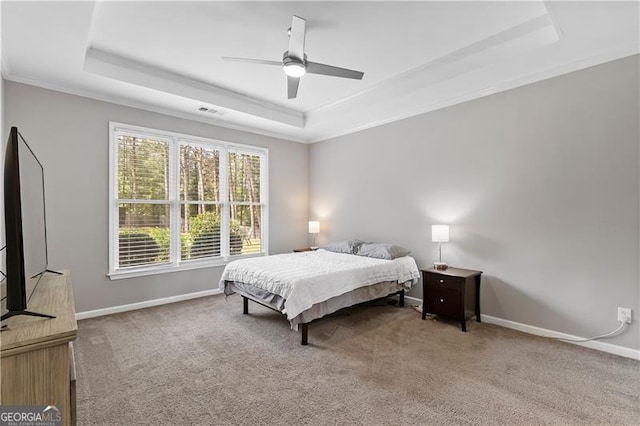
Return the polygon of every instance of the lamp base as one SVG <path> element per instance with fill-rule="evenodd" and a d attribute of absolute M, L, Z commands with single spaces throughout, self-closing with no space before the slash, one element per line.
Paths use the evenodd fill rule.
<path fill-rule="evenodd" d="M 448 269 L 448 265 L 444 262 L 434 262 L 434 269 L 439 270 L 446 270 Z"/>

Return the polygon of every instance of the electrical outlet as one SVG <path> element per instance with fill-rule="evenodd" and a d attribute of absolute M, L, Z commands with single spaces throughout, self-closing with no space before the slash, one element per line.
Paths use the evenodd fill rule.
<path fill-rule="evenodd" d="M 632 310 L 628 308 L 618 307 L 618 316 L 617 314 L 618 321 L 625 322 L 630 324 L 632 321 Z"/>

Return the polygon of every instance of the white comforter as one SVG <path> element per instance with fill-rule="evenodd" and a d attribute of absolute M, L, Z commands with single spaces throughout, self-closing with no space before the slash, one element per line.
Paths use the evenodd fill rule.
<path fill-rule="evenodd" d="M 225 267 L 219 286 L 224 289 L 224 281 L 234 281 L 252 285 L 281 296 L 286 299 L 283 312 L 290 320 L 315 304 L 343 294 L 358 288 L 385 281 L 410 282 L 414 284 L 419 277 L 419 271 L 414 259 L 408 256 L 390 260 L 385 260 L 347 254 L 340 254 L 320 249 L 316 251 L 286 254 L 237 260 L 230 263 Z"/>

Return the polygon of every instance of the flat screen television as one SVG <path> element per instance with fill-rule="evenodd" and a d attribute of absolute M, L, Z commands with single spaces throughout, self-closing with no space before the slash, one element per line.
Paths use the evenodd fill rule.
<path fill-rule="evenodd" d="M 48 263 L 44 182 L 44 168 L 16 127 L 11 127 L 5 153 L 4 176 L 4 192 L 6 247 L 6 304 L 1 317 L 2 321 L 17 315 L 25 315 L 54 318 L 44 313 L 37 313 L 26 310 L 28 302 L 45 272 L 49 271 Z"/>

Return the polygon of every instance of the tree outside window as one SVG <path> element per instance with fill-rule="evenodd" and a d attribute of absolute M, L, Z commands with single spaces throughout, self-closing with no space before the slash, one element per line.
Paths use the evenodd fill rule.
<path fill-rule="evenodd" d="M 205 140 L 153 131 L 146 134 L 138 128 L 130 129 L 112 123 L 112 157 L 117 164 L 111 164 L 116 187 L 114 205 L 116 209 L 117 239 L 113 238 L 117 250 L 113 250 L 111 271 L 136 268 L 173 267 L 195 261 L 224 260 L 234 256 L 264 254 L 263 240 L 266 203 L 263 186 L 266 172 L 266 150 L 258 148 Z"/>

